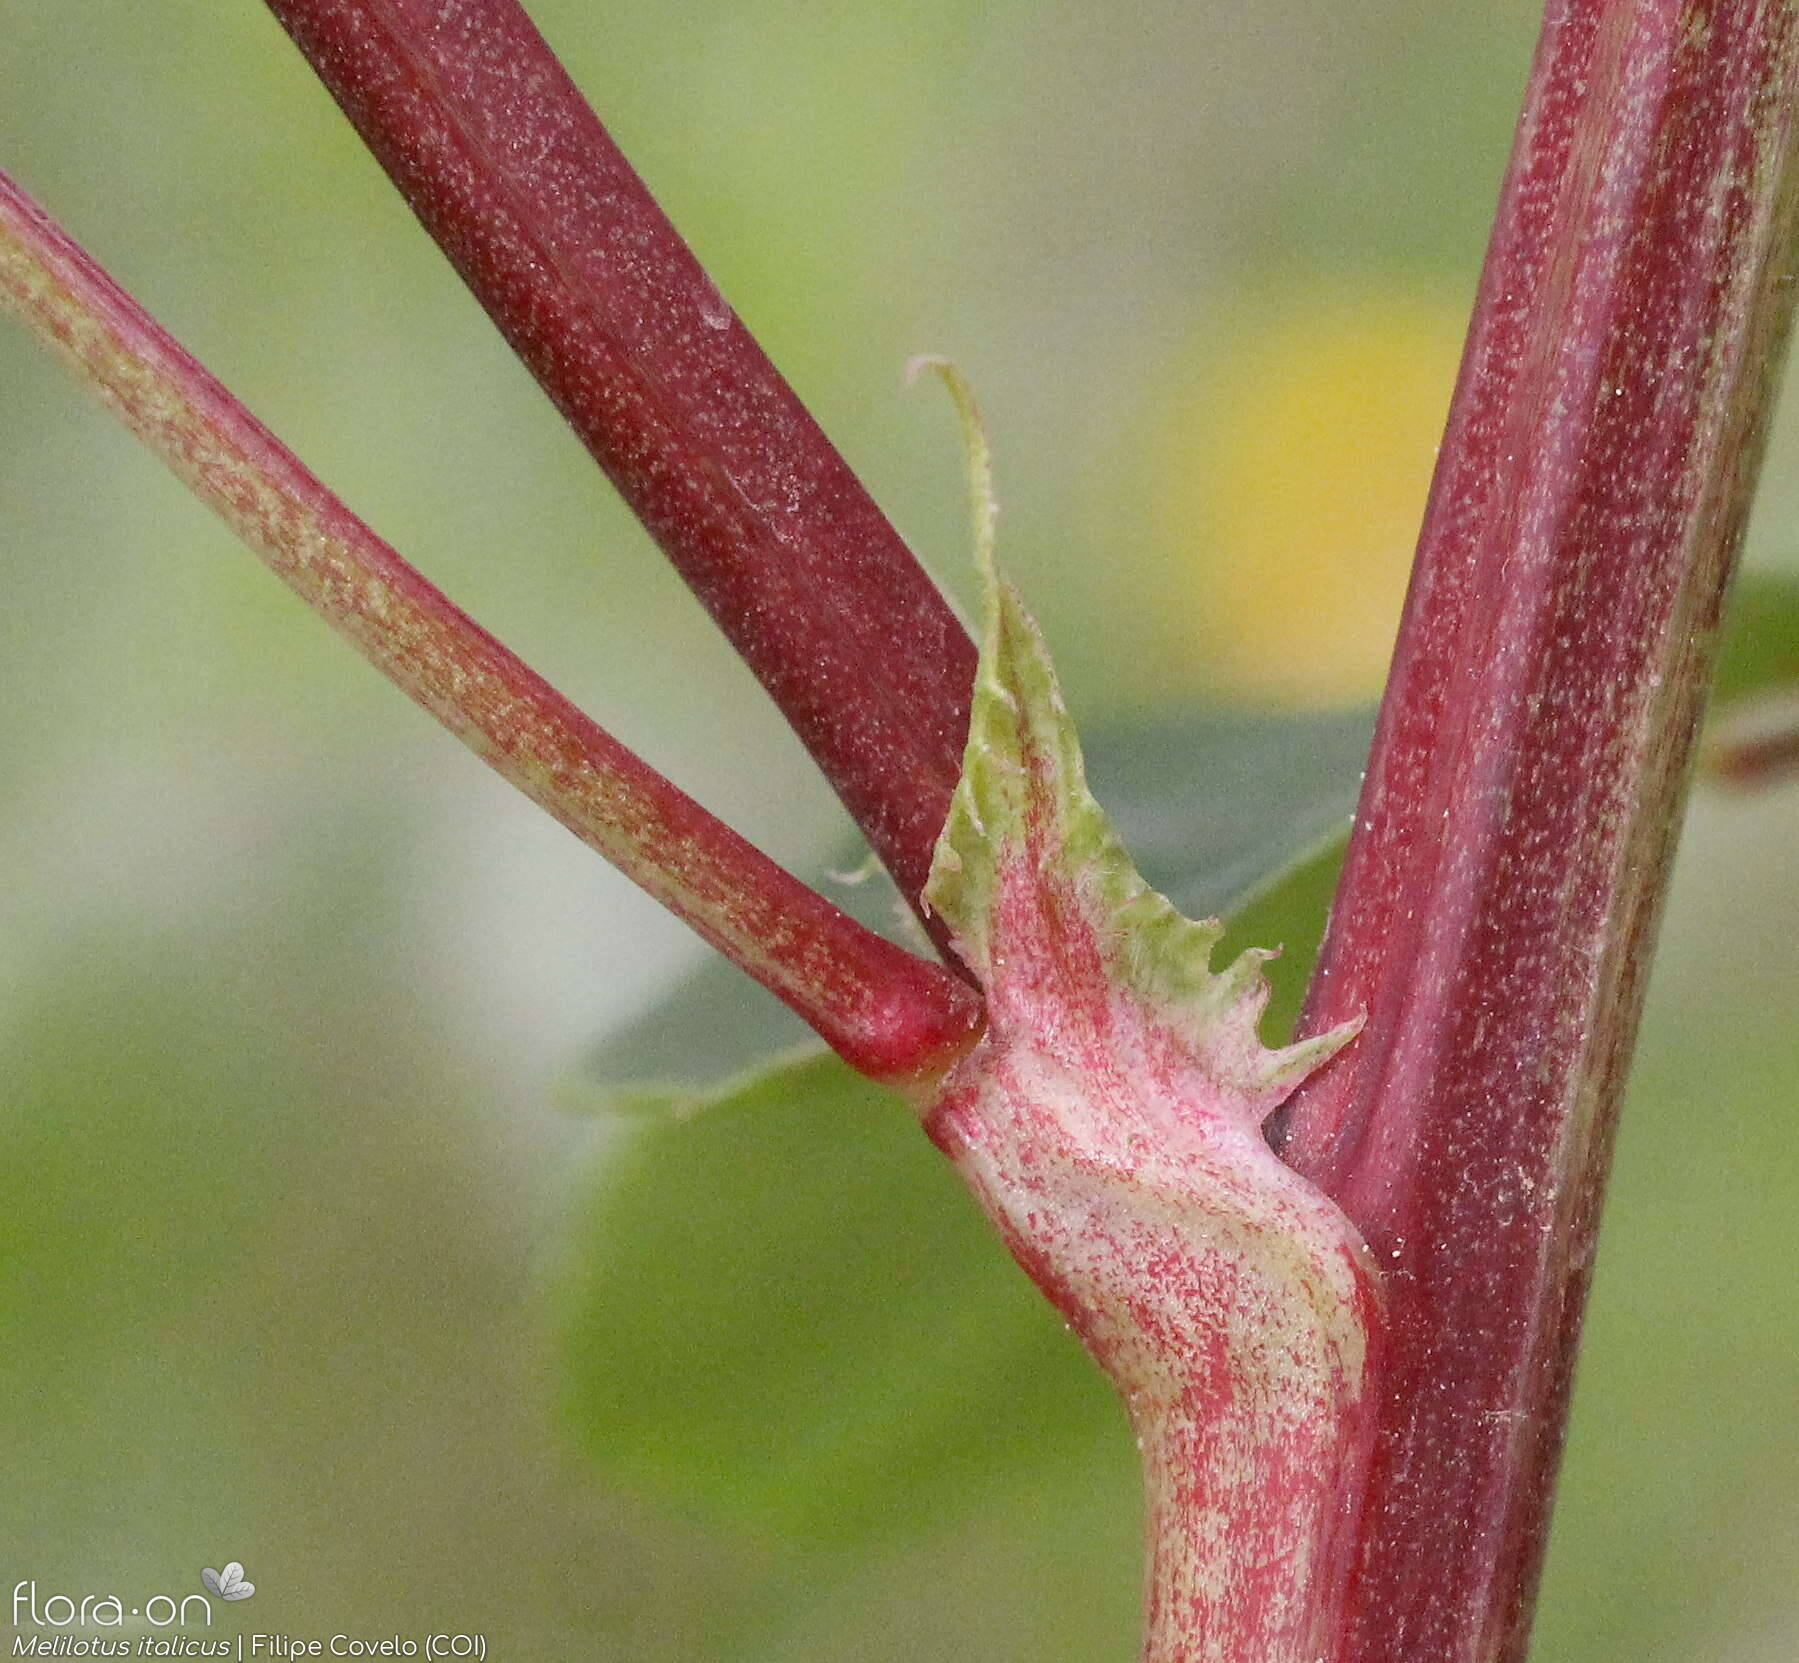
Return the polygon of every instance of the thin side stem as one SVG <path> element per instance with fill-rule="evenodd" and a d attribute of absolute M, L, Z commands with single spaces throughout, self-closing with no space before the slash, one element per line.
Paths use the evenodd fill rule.
<path fill-rule="evenodd" d="M 975 662 L 974 646 L 929 578 L 700 267 L 515 0 L 268 0 L 271 7 L 434 239 L 780 707 L 910 901 L 916 905 L 960 769 Z"/>
<path fill-rule="evenodd" d="M 1498 216 L 1342 884 L 1305 1018 L 1308 1032 L 1366 1013 L 1364 1035 L 1295 1099 L 1283 1148 L 1358 1224 L 1386 1272 L 1388 1329 L 1379 1432 L 1351 1602 L 1353 1662 L 1480 1663 L 1524 1655 L 1609 1149 L 1686 785 L 1717 620 L 1746 515 L 1793 303 L 1799 11 L 1793 0 L 1551 0 Z"/>
<path fill-rule="evenodd" d="M 52 349 L 312 607 L 352 641 L 365 657 L 508 779 L 791 1006 L 856 1068 L 896 1083 L 939 1066 L 969 1041 L 978 1018 L 976 1001 L 961 980 L 870 933 L 766 858 L 608 735 L 445 598 L 355 516 L 4 176 L 0 173 L 0 300 Z"/>

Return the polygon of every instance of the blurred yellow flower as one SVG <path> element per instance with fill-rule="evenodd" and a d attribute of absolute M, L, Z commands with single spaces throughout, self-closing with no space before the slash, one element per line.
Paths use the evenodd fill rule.
<path fill-rule="evenodd" d="M 1466 302 L 1414 290 L 1357 288 L 1347 292 L 1300 291 L 1258 301 L 1205 351 L 1206 366 L 1170 386 L 1162 399 L 1149 505 L 1155 537 L 1192 577 L 1180 626 L 1190 642 L 1197 679 L 1212 692 L 1263 702 L 1312 706 L 1377 696 L 1384 678 L 1465 329 Z"/>

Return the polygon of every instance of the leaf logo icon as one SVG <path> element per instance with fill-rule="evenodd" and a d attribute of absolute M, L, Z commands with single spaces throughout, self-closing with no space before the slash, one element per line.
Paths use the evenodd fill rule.
<path fill-rule="evenodd" d="M 210 1593 L 226 1601 L 236 1601 L 250 1598 L 255 1592 L 255 1585 L 244 1579 L 244 1568 L 241 1563 L 233 1561 L 226 1564 L 222 1572 L 211 1568 L 202 1569 L 202 1581 Z"/>

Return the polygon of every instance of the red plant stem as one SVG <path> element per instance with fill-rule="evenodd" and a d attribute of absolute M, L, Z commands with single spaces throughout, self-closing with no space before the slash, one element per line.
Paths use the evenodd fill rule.
<path fill-rule="evenodd" d="M 273 570 L 387 675 L 495 768 L 792 1007 L 855 1067 L 900 1085 L 945 1064 L 974 1037 L 978 1003 L 960 979 L 872 934 L 779 868 L 593 723 L 449 601 L 361 522 L 0 172 L 0 305 L 14 312 L 267 561 Z"/>
<path fill-rule="evenodd" d="M 515 0 L 269 0 L 271 8 L 484 307 L 778 704 L 910 901 L 916 904 L 960 769 L 975 662 L 974 647 L 934 585 L 702 270 Z"/>
<path fill-rule="evenodd" d="M 1380 1427 L 1352 1599 L 1351 1659 L 1447 1663 L 1523 1656 L 1602 1188 L 1725 587 L 1746 515 L 1794 294 L 1795 120 L 1799 51 L 1795 0 L 1551 0 L 1497 219 L 1345 872 L 1305 1021 L 1313 1032 L 1365 1011 L 1364 1035 L 1295 1099 L 1283 1153 L 1343 1205 L 1388 1271 L 1389 1325 Z"/>

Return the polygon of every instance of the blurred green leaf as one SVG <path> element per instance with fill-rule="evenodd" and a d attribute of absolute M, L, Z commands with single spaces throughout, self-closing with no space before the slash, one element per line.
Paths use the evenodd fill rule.
<path fill-rule="evenodd" d="M 566 1405 L 580 1441 L 611 1481 L 680 1509 L 808 1546 L 862 1547 L 904 1536 L 1092 1457 L 1096 1441 L 1127 1436 L 1108 1389 L 1053 1311 L 1001 1251 L 986 1223 L 899 1101 L 813 1048 L 746 1070 L 746 1060 L 803 1038 L 803 1029 L 746 979 L 722 966 L 703 970 L 599 1054 L 582 1089 L 612 1105 L 659 1112 L 604 1158 L 578 1226 L 566 1313 Z M 1248 909 L 1234 935 L 1300 947 L 1280 985 L 1291 1008 L 1327 902 L 1369 726 L 1366 714 L 1300 718 L 1203 716 L 1105 732 L 1091 747 L 1093 780 L 1151 878 L 1193 913 Z M 892 922 L 893 892 L 871 882 L 847 892 L 863 917 Z"/>
<path fill-rule="evenodd" d="M 1765 573 L 1744 573 L 1738 578 L 1725 615 L 1714 682 L 1713 705 L 1718 709 L 1764 691 L 1799 686 L 1799 578 Z"/>
<path fill-rule="evenodd" d="M 1304 905 L 1273 906 L 1265 916 L 1256 898 L 1264 886 L 1346 833 L 1373 727 L 1370 710 L 1308 714 L 1225 713 L 1208 708 L 1113 724 L 1084 736 L 1089 778 L 1148 881 L 1191 917 L 1232 916 L 1254 905 L 1253 923 L 1270 933 L 1242 939 L 1242 944 L 1299 946 L 1328 903 L 1330 884 L 1295 887 Z M 709 959 L 645 1015 L 607 1038 L 562 1086 L 564 1102 L 609 1110 L 687 1106 L 717 1096 L 721 1084 L 773 1055 L 813 1043 L 810 1030 L 767 992 L 721 960 Z M 828 876 L 818 886 L 862 923 L 916 947 L 921 940 L 891 882 L 878 873 L 848 881 Z M 1294 971 L 1309 968 L 1309 956 L 1287 956 L 1274 969 L 1277 1018 Z M 853 869 L 861 856 L 844 854 L 840 866 Z"/>
<path fill-rule="evenodd" d="M 1091 787 L 1111 815 L 1145 878 L 1190 916 L 1231 916 L 1275 878 L 1348 829 L 1372 735 L 1371 709 L 1308 714 L 1226 713 L 1210 710 L 1167 713 L 1131 727 L 1108 726 L 1085 738 Z"/>
<path fill-rule="evenodd" d="M 998 1248 L 987 1225 L 899 1100 L 822 1054 L 780 1064 L 687 1117 L 665 1121 L 607 1159 L 578 1244 L 568 1340 L 568 1404 L 583 1442 L 610 1478 L 640 1493 L 804 1544 L 873 1542 L 935 1521 L 1091 1444 L 1113 1424 L 1108 1389 L 1056 1315 Z"/>
<path fill-rule="evenodd" d="M 1271 882 L 1246 898 L 1240 907 L 1229 910 L 1227 931 L 1213 957 L 1223 963 L 1248 946 L 1277 947 L 1281 955 L 1263 967 L 1272 991 L 1261 1025 L 1264 1042 L 1279 1046 L 1291 1038 L 1323 934 L 1323 927 L 1335 892 L 1348 832 L 1347 822 Z"/>

